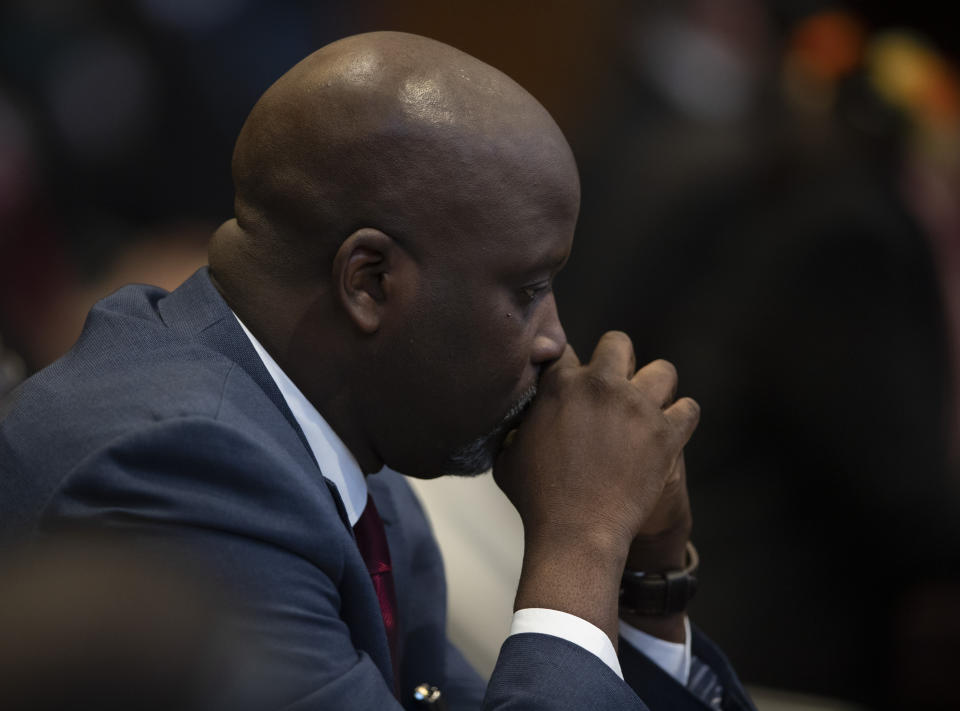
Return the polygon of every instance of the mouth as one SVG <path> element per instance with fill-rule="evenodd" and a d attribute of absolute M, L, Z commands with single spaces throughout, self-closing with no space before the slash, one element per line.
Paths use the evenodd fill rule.
<path fill-rule="evenodd" d="M 533 384 L 526 390 L 519 397 L 509 409 L 495 428 L 488 433 L 484 439 L 494 452 L 499 452 L 504 446 L 508 446 L 515 434 L 516 430 L 537 394 L 537 385 Z"/>
<path fill-rule="evenodd" d="M 449 456 L 445 470 L 448 474 L 472 476 L 485 472 L 491 468 L 498 453 L 502 448 L 509 435 L 513 432 L 537 394 L 537 388 L 535 383 L 524 391 L 508 410 L 498 424 L 486 434 L 461 447 Z"/>
<path fill-rule="evenodd" d="M 526 411 L 532 403 L 536 396 L 537 392 L 537 385 L 533 384 L 526 390 L 521 395 L 515 403 L 510 408 L 505 415 L 497 430 L 505 431 L 513 428 L 519 423 Z"/>

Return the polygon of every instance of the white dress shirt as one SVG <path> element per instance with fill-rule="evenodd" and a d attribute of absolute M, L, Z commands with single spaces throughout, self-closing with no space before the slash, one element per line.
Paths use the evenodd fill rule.
<path fill-rule="evenodd" d="M 238 322 L 271 376 L 300 427 L 324 476 L 335 485 L 341 497 L 351 526 L 358 521 L 365 507 L 368 494 L 366 480 L 356 459 L 326 421 L 237 316 Z M 612 642 L 602 630 L 582 618 L 560 611 L 541 608 L 527 608 L 514 612 L 510 635 L 531 632 L 551 635 L 565 639 L 595 654 L 622 679 L 623 674 Z M 689 622 L 685 620 L 685 643 L 673 643 L 649 635 L 621 621 L 620 637 L 643 653 L 686 687 L 689 676 L 691 655 Z"/>

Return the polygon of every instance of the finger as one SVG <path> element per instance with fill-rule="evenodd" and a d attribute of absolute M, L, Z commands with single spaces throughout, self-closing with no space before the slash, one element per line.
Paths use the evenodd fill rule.
<path fill-rule="evenodd" d="M 683 450 L 681 450 L 675 461 L 665 484 L 665 491 L 672 487 L 681 486 L 685 486 L 686 477 L 685 462 Z"/>
<path fill-rule="evenodd" d="M 541 371 L 539 381 L 539 386 L 543 386 L 560 371 L 580 367 L 580 362 L 574 350 L 568 342 L 560 357 L 548 365 Z"/>
<path fill-rule="evenodd" d="M 561 356 L 549 366 L 552 369 L 560 369 L 565 368 L 578 367 L 581 365 L 580 361 L 571 345 L 567 343 Z"/>
<path fill-rule="evenodd" d="M 671 403 L 676 397 L 678 378 L 676 369 L 669 361 L 658 359 L 641 368 L 631 379 L 632 383 L 642 390 L 662 408 Z"/>
<path fill-rule="evenodd" d="M 681 438 L 681 446 L 685 446 L 696 428 L 700 418 L 700 408 L 697 402 L 689 397 L 683 397 L 664 410 L 664 414 L 674 427 Z"/>
<path fill-rule="evenodd" d="M 590 365 L 594 367 L 601 372 L 625 378 L 629 378 L 633 375 L 636 365 L 635 355 L 631 339 L 624 333 L 620 331 L 609 331 L 602 335 L 591 357 Z"/>

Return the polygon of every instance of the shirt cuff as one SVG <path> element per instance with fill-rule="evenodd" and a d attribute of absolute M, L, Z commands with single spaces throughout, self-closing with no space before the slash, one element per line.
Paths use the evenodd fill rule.
<path fill-rule="evenodd" d="M 684 616 L 685 641 L 681 643 L 670 642 L 650 635 L 620 620 L 619 625 L 620 637 L 651 660 L 685 687 L 689 680 L 691 660 L 691 633 L 689 619 Z"/>
<path fill-rule="evenodd" d="M 509 635 L 524 633 L 533 633 L 546 634 L 564 639 L 579 646 L 592 653 L 607 665 L 619 678 L 623 679 L 623 674 L 613 644 L 604 632 L 594 625 L 579 617 L 557 610 L 542 608 L 524 608 L 514 613 Z"/>

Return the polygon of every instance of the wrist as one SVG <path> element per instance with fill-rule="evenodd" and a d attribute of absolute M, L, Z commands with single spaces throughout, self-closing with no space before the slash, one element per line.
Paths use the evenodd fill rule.
<path fill-rule="evenodd" d="M 616 546 L 608 546 L 605 542 L 587 541 L 580 539 L 567 540 L 561 546 L 557 543 L 526 541 L 522 568 L 516 596 L 514 609 L 539 608 L 558 610 L 584 619 L 607 634 L 616 649 L 618 638 L 618 603 L 622 576 L 626 558 L 625 545 L 618 551 Z"/>
<path fill-rule="evenodd" d="M 652 535 L 638 535 L 631 543 L 626 564 L 626 569 L 653 573 L 681 569 L 686 565 L 687 547 L 692 527 L 689 522 L 683 522 L 671 528 Z"/>
<path fill-rule="evenodd" d="M 571 526 L 529 527 L 525 525 L 524 536 L 524 562 L 556 561 L 561 564 L 577 568 L 584 565 L 596 575 L 603 575 L 607 573 L 615 577 L 620 575 L 627 565 L 630 543 L 629 534 L 621 534 L 596 527 L 587 528 Z"/>

